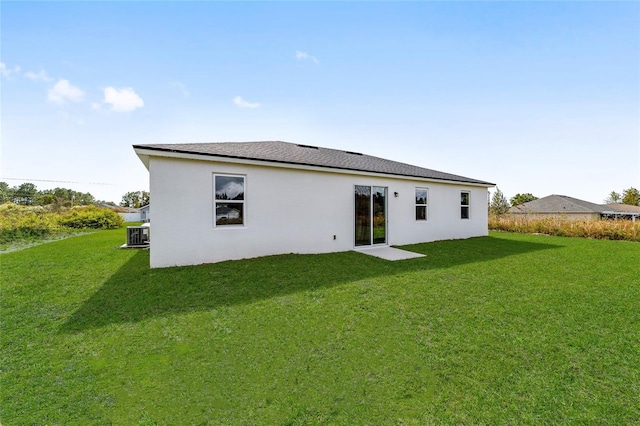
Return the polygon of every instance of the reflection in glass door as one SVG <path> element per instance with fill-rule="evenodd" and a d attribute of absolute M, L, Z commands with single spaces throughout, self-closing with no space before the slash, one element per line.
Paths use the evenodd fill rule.
<path fill-rule="evenodd" d="M 373 244 L 386 244 L 386 188 L 380 187 L 373 187 L 372 195 L 373 207 L 372 217 L 373 223 Z"/>
<path fill-rule="evenodd" d="M 386 232 L 387 187 L 379 187 L 361 186 L 355 185 L 355 246 L 361 246 L 375 244 L 383 244 L 387 243 Z"/>
<path fill-rule="evenodd" d="M 371 187 L 367 186 L 355 186 L 355 246 L 371 245 Z"/>

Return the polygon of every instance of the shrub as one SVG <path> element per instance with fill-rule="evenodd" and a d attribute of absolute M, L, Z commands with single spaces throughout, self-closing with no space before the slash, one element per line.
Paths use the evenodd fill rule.
<path fill-rule="evenodd" d="M 0 204 L 0 243 L 5 243 L 18 240 L 42 238 L 47 236 L 60 229 L 57 215 L 45 213 L 44 209 L 39 206 L 34 207 L 20 206 L 10 203 Z"/>
<path fill-rule="evenodd" d="M 24 206 L 11 203 L 0 204 L 0 244 L 10 243 L 21 240 L 33 240 L 47 237 L 72 230 L 87 229 L 110 229 L 120 227 L 123 223 L 123 219 L 115 212 L 109 209 L 99 208 L 94 206 L 78 207 L 67 210 L 63 209 L 59 212 L 55 212 L 48 208 L 40 206 Z"/>
<path fill-rule="evenodd" d="M 560 236 L 615 240 L 624 240 L 640 242 L 640 221 L 620 220 L 573 220 L 557 218 L 552 218 L 536 219 L 523 217 L 507 216 L 498 217 L 492 215 L 489 219 L 489 229 L 503 231 L 523 233 L 535 233 Z"/>
<path fill-rule="evenodd" d="M 124 221 L 118 213 L 106 208 L 100 208 L 93 206 L 88 206 L 84 207 L 76 207 L 72 209 L 66 214 L 61 216 L 59 222 L 61 225 L 69 228 L 80 229 L 113 229 L 122 226 Z"/>

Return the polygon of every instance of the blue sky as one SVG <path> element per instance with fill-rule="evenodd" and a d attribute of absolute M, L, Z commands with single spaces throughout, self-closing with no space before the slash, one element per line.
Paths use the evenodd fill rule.
<path fill-rule="evenodd" d="M 555 193 L 601 203 L 611 191 L 640 186 L 640 3 L 636 2 L 141 2 L 56 2 L 38 3 L 1 2 L 1 179 L 15 186 L 25 179 L 44 189 L 59 186 L 92 193 L 96 198 L 118 202 L 127 191 L 148 189 L 148 173 L 131 148 L 132 144 L 279 140 L 355 151 L 497 183 L 507 197 L 526 191 L 540 197 Z"/>

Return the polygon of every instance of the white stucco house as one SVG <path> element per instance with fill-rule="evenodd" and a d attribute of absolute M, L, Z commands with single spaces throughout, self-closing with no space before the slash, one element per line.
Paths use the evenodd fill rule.
<path fill-rule="evenodd" d="M 108 208 L 115 209 L 125 222 L 150 222 L 149 211 L 149 204 L 138 209 L 134 208 L 117 206 L 113 207 L 109 206 Z"/>
<path fill-rule="evenodd" d="M 243 142 L 135 145 L 134 150 L 150 173 L 150 192 L 154 206 L 153 229 L 154 236 L 150 251 L 151 267 L 191 265 L 287 253 L 322 253 L 364 249 L 372 247 L 484 236 L 488 234 L 488 189 L 492 183 L 397 162 L 354 152 L 277 141 L 273 142 Z"/>
<path fill-rule="evenodd" d="M 150 206 L 148 203 L 147 205 L 140 207 L 138 210 L 140 214 L 140 220 L 143 222 L 150 222 Z"/>
<path fill-rule="evenodd" d="M 139 210 L 131 207 L 113 206 L 105 206 L 108 208 L 116 212 L 122 217 L 125 222 L 137 222 L 141 221 L 141 216 Z"/>

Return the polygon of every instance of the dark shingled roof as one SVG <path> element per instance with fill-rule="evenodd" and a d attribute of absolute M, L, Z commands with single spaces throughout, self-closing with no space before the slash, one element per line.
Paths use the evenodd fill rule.
<path fill-rule="evenodd" d="M 603 207 L 606 211 L 610 211 L 624 213 L 636 213 L 636 214 L 640 213 L 640 206 L 629 205 L 625 204 L 617 203 L 604 204 Z"/>
<path fill-rule="evenodd" d="M 510 210 L 511 213 L 600 213 L 605 210 L 604 206 L 567 196 L 554 194 L 513 207 Z"/>
<path fill-rule="evenodd" d="M 209 143 L 165 144 L 156 144 L 134 145 L 134 149 L 142 149 L 177 153 L 202 155 L 227 158 L 242 159 L 319 167 L 337 169 L 388 174 L 393 175 L 493 186 L 495 184 L 484 181 L 447 173 L 353 152 L 278 141 L 268 141 L 264 142 L 231 142 Z"/>

